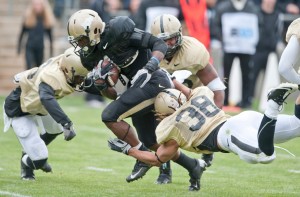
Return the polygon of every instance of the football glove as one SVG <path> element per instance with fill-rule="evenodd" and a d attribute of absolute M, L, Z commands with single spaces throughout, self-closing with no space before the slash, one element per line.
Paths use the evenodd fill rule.
<path fill-rule="evenodd" d="M 67 141 L 69 141 L 73 139 L 76 135 L 75 131 L 73 127 L 73 123 L 71 122 L 64 124 L 63 127 L 64 139 Z"/>
<path fill-rule="evenodd" d="M 99 65 L 93 69 L 92 73 L 93 77 L 93 81 L 96 88 L 100 91 L 104 90 L 108 88 L 108 86 L 106 82 L 106 78 L 108 77 L 110 73 L 108 72 L 110 71 L 104 68 L 108 68 L 109 67 L 101 68 L 101 66 Z M 97 81 L 101 81 L 101 83 L 97 83 Z"/>
<path fill-rule="evenodd" d="M 151 78 L 151 74 L 159 68 L 158 63 L 159 65 L 159 60 L 157 58 L 153 57 L 151 57 L 149 61 L 147 63 L 143 68 L 144 69 L 139 70 L 133 78 L 131 82 L 131 87 L 138 87 L 142 88 Z"/>
<path fill-rule="evenodd" d="M 130 145 L 124 141 L 121 140 L 117 138 L 113 138 L 115 139 L 109 139 L 108 141 L 108 145 L 110 148 L 110 149 L 115 151 L 124 153 L 124 154 L 128 155 L 128 151 L 132 148 L 131 145 Z"/>
<path fill-rule="evenodd" d="M 151 79 L 151 75 L 147 69 L 143 68 L 144 69 L 141 69 L 136 73 L 131 82 L 131 87 L 138 87 L 143 88 L 147 82 Z"/>

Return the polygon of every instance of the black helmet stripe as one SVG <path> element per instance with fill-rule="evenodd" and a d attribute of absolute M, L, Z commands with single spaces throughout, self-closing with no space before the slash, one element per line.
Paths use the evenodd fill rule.
<path fill-rule="evenodd" d="M 165 29 L 164 31 L 163 22 L 163 16 L 165 15 L 161 15 L 160 20 L 160 25 L 161 33 L 164 33 Z"/>

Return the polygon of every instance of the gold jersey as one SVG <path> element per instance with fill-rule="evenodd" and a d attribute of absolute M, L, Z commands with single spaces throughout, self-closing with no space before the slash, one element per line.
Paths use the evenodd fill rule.
<path fill-rule="evenodd" d="M 180 48 L 175 54 L 170 62 L 169 62 L 165 59 L 160 62 L 160 66 L 161 68 L 165 68 L 168 72 L 172 74 L 174 71 L 179 70 L 188 70 L 192 72 L 192 75 L 186 80 L 189 80 L 192 84 L 188 87 L 193 88 L 198 87 L 202 85 L 201 81 L 199 79 L 196 74 L 198 71 L 203 69 L 208 65 L 210 57 L 209 53 L 203 44 L 196 39 L 192 37 L 187 36 L 183 36 L 182 39 L 182 44 Z"/>
<path fill-rule="evenodd" d="M 298 40 L 300 41 L 300 18 L 295 19 L 289 26 L 286 34 L 286 40 L 288 43 L 292 35 L 296 35 Z"/>
<path fill-rule="evenodd" d="M 38 114 L 47 115 L 48 113 L 41 103 L 39 95 L 39 85 L 42 81 L 52 87 L 55 93 L 55 99 L 59 99 L 65 96 L 74 92 L 74 88 L 73 88 L 68 84 L 65 76 L 59 66 L 59 61 L 62 59 L 63 55 L 59 55 L 50 59 L 39 67 L 36 67 L 29 70 L 23 72 L 21 77 L 19 81 L 19 84 L 22 90 L 21 97 L 20 96 L 21 103 L 21 107 L 23 112 L 28 112 L 31 114 Z"/>
<path fill-rule="evenodd" d="M 205 86 L 200 87 L 196 88 L 192 91 L 192 97 L 176 111 L 171 115 L 162 120 L 156 129 L 157 143 L 162 144 L 172 139 L 178 143 L 179 147 L 185 150 L 198 153 L 210 153 L 209 151 L 201 150 L 198 147 L 217 126 L 227 120 L 230 116 L 225 114 L 225 112 L 218 108 L 214 103 L 213 97 L 214 95 L 212 91 Z"/>

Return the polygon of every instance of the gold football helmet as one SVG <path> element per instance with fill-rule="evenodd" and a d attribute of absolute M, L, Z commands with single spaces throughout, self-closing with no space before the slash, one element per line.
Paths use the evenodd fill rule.
<path fill-rule="evenodd" d="M 175 16 L 168 14 L 162 14 L 164 15 L 157 16 L 152 23 L 151 28 L 151 33 L 155 36 L 164 40 L 164 41 L 174 37 L 176 37 L 176 44 L 173 46 L 168 46 L 168 49 L 166 54 L 166 58 L 172 58 L 176 51 L 180 48 L 182 41 L 182 27 L 180 22 Z"/>
<path fill-rule="evenodd" d="M 88 69 L 84 68 L 82 64 L 79 56 L 74 53 L 74 48 L 72 47 L 65 51 L 62 58 L 59 63 L 59 65 L 61 69 L 65 74 L 67 81 L 72 87 L 76 87 L 76 86 L 81 84 L 88 73 Z"/>
<path fill-rule="evenodd" d="M 73 14 L 70 18 L 68 22 L 67 28 L 68 32 L 68 39 L 70 43 L 74 46 L 76 52 L 82 53 L 82 55 L 87 56 L 88 56 L 95 46 L 97 44 L 100 42 L 100 36 L 103 32 L 105 27 L 105 24 L 96 12 L 92 10 L 88 9 L 82 9 Z M 80 47 L 80 49 L 76 50 L 77 47 Z"/>
<path fill-rule="evenodd" d="M 165 89 L 157 95 L 154 103 L 155 111 L 158 117 L 159 116 L 166 116 L 170 115 L 176 111 L 182 104 L 186 102 L 186 96 L 178 90 L 176 89 Z"/>

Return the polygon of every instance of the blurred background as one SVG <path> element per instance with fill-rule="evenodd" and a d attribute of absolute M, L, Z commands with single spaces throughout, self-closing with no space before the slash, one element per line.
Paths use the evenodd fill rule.
<path fill-rule="evenodd" d="M 156 15 L 162 14 L 160 10 L 166 11 L 167 10 L 160 7 L 173 7 L 179 10 L 173 13 L 182 21 L 183 27 L 183 34 L 195 37 L 201 41 L 209 50 L 211 54 L 211 62 L 216 68 L 220 76 L 225 82 L 226 86 L 230 86 L 228 106 L 238 106 L 242 98 L 242 77 L 239 58 L 234 58 L 232 65 L 231 73 L 228 79 L 223 77 L 223 61 L 224 49 L 222 46 L 222 41 L 214 34 L 218 12 L 226 2 L 242 1 L 247 2 L 247 0 L 206 0 L 203 5 L 201 1 L 193 0 L 119 0 L 0 0 L 0 96 L 6 96 L 15 86 L 12 82 L 13 76 L 17 73 L 34 66 L 39 66 L 40 61 L 44 62 L 50 57 L 55 56 L 61 53 L 67 48 L 71 46 L 67 40 L 67 32 L 66 28 L 68 19 L 76 10 L 88 8 L 98 12 L 102 19 L 106 22 L 114 16 L 122 15 L 126 15 L 130 17 L 135 21 L 138 28 L 148 31 L 148 26 L 155 15 L 149 15 L 150 8 L 155 11 Z M 276 44 L 276 49 L 270 52 L 267 63 L 256 76 L 256 85 L 252 80 L 248 83 L 254 83 L 254 94 L 251 99 L 258 103 L 260 109 L 263 110 L 263 102 L 259 102 L 265 100 L 267 89 L 276 85 L 282 81 L 277 72 L 278 59 L 285 46 L 285 33 L 288 26 L 293 20 L 299 17 L 300 1 L 296 0 L 279 1 L 273 0 L 249 0 L 262 15 L 265 11 L 261 8 L 263 4 L 269 6 L 276 5 L 269 12 L 276 12 L 276 23 L 271 24 L 266 21 L 259 28 L 273 28 L 277 37 Z M 240 107 L 251 108 L 252 103 L 249 105 Z M 28 61 L 30 58 L 35 59 L 33 62 Z M 254 66 L 250 64 L 250 70 Z M 101 98 L 96 100 L 101 102 Z M 198 31 L 195 27 L 199 27 Z M 204 31 L 207 36 L 205 38 Z M 265 41 L 269 38 L 264 38 Z"/>

